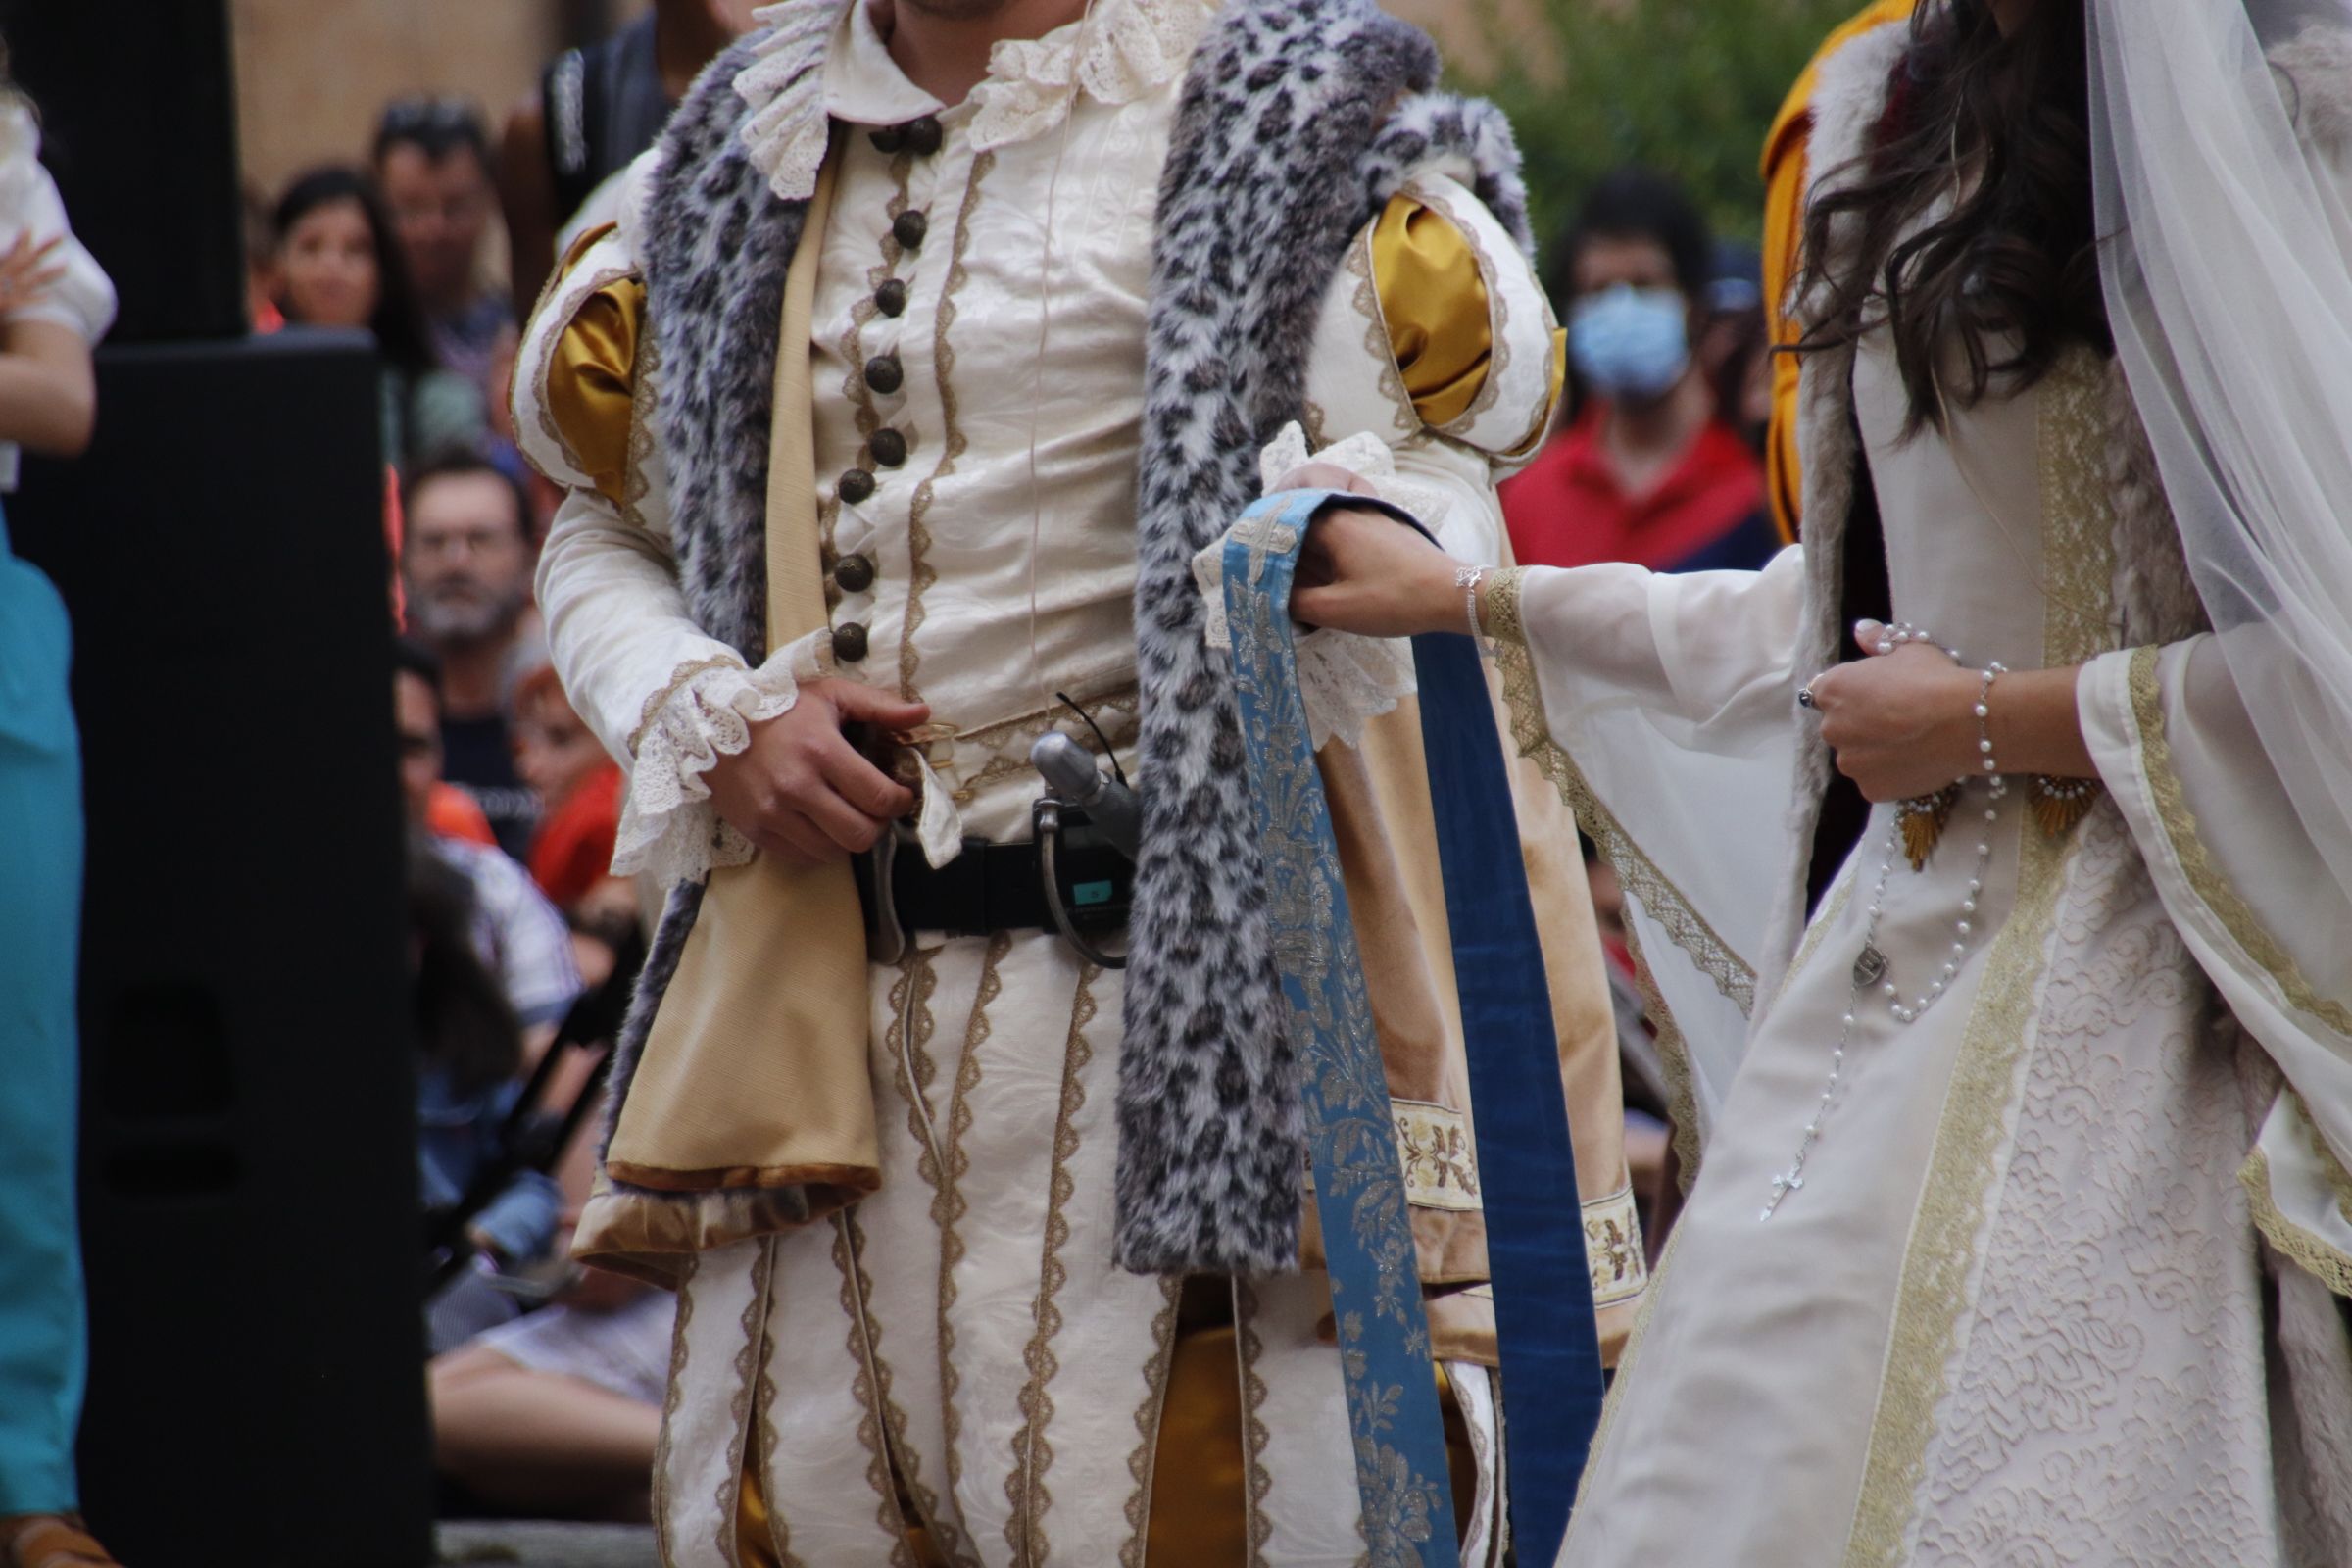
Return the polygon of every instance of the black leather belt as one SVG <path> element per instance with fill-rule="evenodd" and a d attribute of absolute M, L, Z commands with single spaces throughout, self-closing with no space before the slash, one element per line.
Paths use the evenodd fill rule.
<path fill-rule="evenodd" d="M 916 844 L 891 841 L 856 858 L 868 928 L 878 939 L 877 956 L 896 953 L 895 939 L 919 930 L 964 936 L 1059 927 L 1046 893 L 1037 842 L 998 843 L 966 837 L 960 855 L 944 866 L 932 868 Z M 1113 934 L 1125 925 L 1134 870 L 1132 863 L 1074 810 L 1065 813 L 1054 860 L 1061 902 L 1074 928 L 1089 934 Z"/>

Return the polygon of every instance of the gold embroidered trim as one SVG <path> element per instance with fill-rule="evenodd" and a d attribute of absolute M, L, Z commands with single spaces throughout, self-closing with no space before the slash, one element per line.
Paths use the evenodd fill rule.
<path fill-rule="evenodd" d="M 1394 340 L 1380 301 L 1372 257 L 1372 238 L 1377 224 L 1367 224 L 1348 251 L 1345 265 L 1357 281 L 1352 298 L 1353 308 L 1366 322 L 1364 340 L 1367 353 L 1378 369 L 1378 388 L 1392 408 L 1392 434 L 1400 440 L 1421 433 L 1423 425 L 1396 363 Z"/>
<path fill-rule="evenodd" d="M 1678 1185 L 1686 1198 L 1695 1183 L 1702 1154 L 1702 1132 L 1698 1110 L 1695 1074 L 1687 1039 L 1664 998 L 1641 945 L 1636 922 L 1628 920 L 1622 927 L 1634 968 L 1636 987 L 1653 1030 L 1653 1040 L 1667 1087 L 1671 1144 L 1676 1156 Z"/>
<path fill-rule="evenodd" d="M 975 1120 L 969 1100 L 982 1078 L 981 1048 L 994 1030 L 986 1014 L 1004 989 L 1000 967 L 1012 943 L 1010 932 L 997 932 L 989 938 L 950 1103 L 944 1171 L 936 1181 L 931 1213 L 940 1234 L 940 1265 L 937 1296 L 937 1336 L 949 1505 L 958 1522 L 939 1544 L 955 1568 L 977 1562 L 965 1541 L 961 1509 L 961 1421 L 956 1399 L 961 1377 L 955 1355 L 956 1337 L 951 1313 L 958 1295 L 953 1272 L 967 1253 L 958 1226 L 969 1208 L 960 1187 L 971 1163 L 962 1142 Z"/>
<path fill-rule="evenodd" d="M 1522 594 L 1527 567 L 1511 566 L 1491 571 L 1484 577 L 1480 593 L 1480 622 L 1487 636 L 1494 641 L 1524 647 L 1526 640 L 1523 616 Z"/>
<path fill-rule="evenodd" d="M 1255 1329 L 1259 1303 L 1249 1282 L 1238 1278 L 1233 1281 L 1234 1309 L 1241 1379 L 1247 1474 L 1248 1541 L 1250 1555 L 1248 1568 L 1269 1568 L 1264 1548 L 1272 1531 L 1265 1505 L 1273 1481 L 1264 1461 L 1271 1435 L 1261 1415 L 1269 1391 L 1257 1367 L 1264 1348 Z"/>
<path fill-rule="evenodd" d="M 1754 1000 L 1754 973 L 1661 872 L 1592 789 L 1572 758 L 1549 736 L 1532 655 L 1523 642 L 1499 642 L 1494 656 L 1510 712 L 1512 737 L 1521 757 L 1535 760 L 1617 873 L 1624 890 L 1741 1012 L 1751 1012 Z M 1516 582 L 1507 600 L 1516 615 Z"/>
<path fill-rule="evenodd" d="M 791 1534 L 772 1472 L 772 1459 L 777 1450 L 778 1441 L 774 1418 L 779 1401 L 772 1364 L 773 1337 L 763 1332 L 757 1394 L 762 1437 L 758 1455 L 762 1473 L 760 1481 L 772 1548 L 779 1568 L 807 1568 L 807 1564 L 791 1550 Z M 764 1241 L 771 1277 L 777 1238 L 771 1237 Z M 747 1451 L 747 1468 L 755 1457 Z"/>
<path fill-rule="evenodd" d="M 1393 1121 L 1402 1162 L 1408 1203 L 1420 1207 L 1460 1212 L 1478 1212 L 1483 1207 L 1475 1152 L 1465 1115 L 1435 1103 L 1393 1098 Z"/>
<path fill-rule="evenodd" d="M 702 1259 L 699 1253 L 687 1253 L 680 1262 L 684 1271 L 675 1288 L 675 1304 L 668 1377 L 664 1393 L 662 1416 L 651 1479 L 650 1499 L 658 1550 L 663 1562 L 675 1560 L 675 1542 L 671 1532 L 670 1487 L 673 1428 L 683 1401 L 683 1375 L 688 1359 L 687 1334 L 693 1308 L 693 1283 Z"/>
<path fill-rule="evenodd" d="M 1647 1289 L 1648 1277 L 1637 1203 L 1630 1184 L 1616 1193 L 1581 1205 L 1595 1306 L 1604 1307 L 1632 1299 Z"/>
<path fill-rule="evenodd" d="M 653 530 L 641 509 L 651 489 L 646 467 L 655 454 L 652 421 L 656 408 L 660 356 L 656 333 L 646 328 L 637 334 L 631 369 L 631 425 L 625 449 L 625 469 L 619 510 L 624 520 L 650 534 Z"/>
<path fill-rule="evenodd" d="M 1098 1014 L 1091 987 L 1102 970 L 1085 963 L 1078 974 L 1065 1049 L 1064 1070 L 1054 1141 L 1034 1332 L 1022 1358 L 1030 1376 L 1017 1398 L 1025 1425 L 1013 1442 L 1014 1468 L 1004 1479 L 1004 1493 L 1012 1510 L 1004 1529 L 1005 1541 L 1021 1568 L 1042 1568 L 1052 1554 L 1044 1523 L 1053 1499 L 1044 1480 L 1055 1457 L 1047 1434 L 1055 1409 L 1049 1389 L 1060 1367 L 1052 1343 L 1065 1322 L 1057 1301 L 1069 1274 L 1059 1255 L 1071 1233 L 1065 1211 L 1076 1186 L 1068 1167 L 1082 1142 L 1073 1124 L 1086 1100 L 1083 1075 L 1094 1054 L 1085 1031 Z"/>
<path fill-rule="evenodd" d="M 671 698 L 698 676 L 710 670 L 724 668 L 746 669 L 741 660 L 733 654 L 723 654 L 687 662 L 674 670 L 667 684 L 647 699 L 641 709 L 640 722 L 628 737 L 628 748 L 633 758 L 638 751 L 644 738 Z"/>
<path fill-rule="evenodd" d="M 1159 1282 L 1163 1302 L 1162 1309 L 1154 1316 L 1152 1329 L 1153 1348 L 1145 1368 L 1146 1393 L 1133 1417 L 1140 1441 L 1128 1459 L 1128 1470 L 1136 1484 L 1123 1510 L 1131 1532 L 1119 1552 L 1119 1568 L 1144 1568 L 1161 1417 L 1171 1365 L 1183 1283 L 1180 1278 L 1164 1277 Z"/>
<path fill-rule="evenodd" d="M 2079 664 L 2118 645 L 2113 599 L 2116 522 L 2113 492 L 2106 475 L 2107 433 L 2104 367 L 2094 350 L 2082 345 L 2068 352 L 2042 385 L 2037 430 L 2040 478 L 2048 535 L 2043 548 L 2045 615 L 2043 662 L 2049 668 Z"/>
<path fill-rule="evenodd" d="M 2288 950 L 2267 929 L 2255 911 L 2215 864 L 2201 837 L 2183 786 L 2173 766 L 2157 671 L 2160 649 L 2149 645 L 2133 651 L 2129 666 L 2129 686 L 2142 767 L 2155 809 L 2186 881 L 2250 961 L 2272 976 L 2292 1007 L 2323 1022 L 2339 1034 L 2352 1035 L 2352 1007 L 2318 993 Z"/>
<path fill-rule="evenodd" d="M 736 1561 L 739 1550 L 739 1508 L 744 1472 L 752 1456 L 751 1435 L 755 1395 L 758 1391 L 765 1364 L 767 1319 L 775 1244 L 773 1237 L 763 1240 L 752 1264 L 751 1296 L 738 1323 L 743 1339 L 733 1361 L 735 1375 L 730 1403 L 730 1461 L 715 1494 L 719 1524 L 715 1544 L 722 1561 Z"/>
<path fill-rule="evenodd" d="M 887 997 L 894 1015 L 887 1040 L 892 1047 L 897 1090 L 907 1103 L 909 1132 L 918 1149 L 917 1169 L 928 1186 L 939 1188 L 938 1152 L 925 1133 L 931 1089 L 939 1073 L 929 1048 L 937 1028 L 930 1002 L 938 987 L 937 949 L 910 948 L 900 961 L 898 979 Z M 879 1348 L 883 1330 L 872 1311 L 873 1286 L 863 1267 L 864 1237 L 854 1207 L 846 1212 L 878 1405 L 884 1420 L 884 1441 L 896 1467 L 896 1478 L 931 1539 L 958 1566 L 972 1559 L 959 1530 L 942 1511 L 936 1494 L 922 1481 L 919 1452 L 909 1444 L 906 1414 L 891 1398 L 892 1375 Z"/>
<path fill-rule="evenodd" d="M 2021 829 L 2019 887 L 2015 905 L 1990 949 L 1948 1089 L 1905 1259 L 1860 1494 L 1843 1562 L 1847 1568 L 1894 1568 L 1900 1562 L 1937 1406 L 1946 1392 L 1979 1234 L 1993 1184 L 2005 1117 L 2016 1097 L 2017 1073 L 2034 1025 L 2045 956 L 2075 840 L 2053 841 Z"/>
<path fill-rule="evenodd" d="M 2267 1154 L 2257 1147 L 2237 1174 L 2247 1195 L 2252 1218 L 2264 1237 L 2280 1254 L 2313 1275 L 2338 1296 L 2352 1297 L 2352 1257 L 2287 1217 L 2278 1207 L 2271 1190 L 2271 1172 Z M 2329 1175 L 2340 1195 L 2344 1190 L 2342 1167 L 2334 1165 Z M 2332 1161 L 2332 1156 L 2323 1150 L 2323 1155 Z"/>
<path fill-rule="evenodd" d="M 900 681 L 902 696 L 910 702 L 920 698 L 915 678 L 920 660 L 914 640 L 927 615 L 922 598 L 938 577 L 925 557 L 931 542 L 926 523 L 938 481 L 954 472 L 968 444 L 960 423 L 958 400 L 952 381 L 956 359 L 949 334 L 957 315 L 956 295 L 969 279 L 965 263 L 972 220 L 984 180 L 997 162 L 994 151 L 983 151 L 974 158 L 957 216 L 947 276 L 934 324 L 934 368 L 942 407 L 943 450 L 939 464 L 917 487 L 908 511 L 907 533 L 909 579 L 900 644 Z"/>
<path fill-rule="evenodd" d="M 882 1434 L 884 1420 L 869 1322 L 863 1298 L 864 1275 L 856 1258 L 847 1209 L 833 1216 L 836 1237 L 831 1255 L 842 1281 L 839 1298 L 849 1322 L 847 1345 L 856 1366 L 852 1394 L 861 1412 L 856 1434 L 869 1456 L 866 1477 L 877 1499 L 876 1521 L 886 1538 L 892 1541 L 891 1568 L 920 1568 L 906 1540 L 906 1522 L 899 1506 L 890 1460 Z"/>

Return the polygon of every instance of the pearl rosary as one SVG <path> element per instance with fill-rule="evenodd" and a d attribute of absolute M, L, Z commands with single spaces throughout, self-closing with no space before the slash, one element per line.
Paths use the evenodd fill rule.
<path fill-rule="evenodd" d="M 1805 1166 L 1840 1086 L 1844 1061 L 1864 992 L 1877 988 L 1897 1024 L 1908 1026 L 1926 1014 L 1948 992 L 1968 955 L 1992 849 L 1992 832 L 2009 787 L 1996 762 L 1989 734 L 1989 699 L 1992 686 L 2007 669 L 1996 662 L 1984 668 L 1974 711 L 1979 730 L 1979 755 L 1987 790 L 1971 875 L 1953 924 L 1954 938 L 1938 973 L 1907 1003 L 1878 941 L 1893 865 L 1904 843 L 1901 811 L 1889 831 L 1869 903 L 1864 944 L 1851 968 L 1848 994 L 1825 1087 L 1805 1127 L 1789 1167 L 1772 1178 L 1771 1194 L 1758 1218 L 1767 1222 L 1788 1197 L 1803 1188 Z M 1903 625 L 1886 629 L 1875 651 L 1883 655 L 1910 642 L 1935 643 L 1933 638 L 1913 627 Z M 1956 650 L 1943 650 L 1956 663 L 1963 662 Z"/>

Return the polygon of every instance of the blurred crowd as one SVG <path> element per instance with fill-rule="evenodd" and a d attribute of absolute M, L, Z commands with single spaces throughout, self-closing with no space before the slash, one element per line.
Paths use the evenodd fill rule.
<path fill-rule="evenodd" d="M 480 106 L 443 96 L 409 96 L 383 107 L 370 144 L 248 200 L 251 315 L 257 332 L 364 329 L 378 345 L 391 610 L 400 636 L 392 693 L 412 848 L 409 895 L 419 1073 L 420 1162 L 439 1280 L 427 1308 L 436 1440 L 451 1509 L 607 1517 L 642 1514 L 669 1355 L 670 1297 L 565 1263 L 567 1225 L 586 1196 L 596 1122 L 595 1016 L 612 1017 L 643 950 L 640 890 L 609 873 L 624 779 L 568 704 L 548 662 L 531 581 L 557 498 L 517 454 L 508 399 L 521 322 L 564 251 L 612 216 L 620 172 L 649 145 L 695 73 L 750 21 L 730 0 L 663 0 L 603 44 L 560 55 L 496 125 Z M 1630 168 L 1598 181 L 1547 253 L 1546 282 L 1564 329 L 1570 396 L 1545 449 L 1502 493 L 1519 564 L 1623 562 L 1673 571 L 1759 565 L 1782 542 L 1768 504 L 1762 446 L 1773 393 L 1757 253 L 1716 240 L 1690 197 L 1661 174 Z M 1631 1155 L 1640 1190 L 1671 1194 L 1664 1083 L 1636 990 L 1610 873 L 1587 848 L 1597 906 L 1617 973 Z"/>

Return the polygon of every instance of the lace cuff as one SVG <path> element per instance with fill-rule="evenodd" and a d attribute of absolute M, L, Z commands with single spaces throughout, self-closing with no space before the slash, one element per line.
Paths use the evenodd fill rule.
<path fill-rule="evenodd" d="M 1309 724 L 1311 746 L 1318 750 L 1335 738 L 1352 747 L 1360 746 L 1364 722 L 1393 710 L 1417 689 L 1409 643 L 1401 639 L 1384 639 L 1318 629 L 1296 638 L 1297 670 Z M 1390 447 L 1367 432 L 1310 455 L 1298 424 L 1287 425 L 1261 453 L 1261 481 L 1269 494 L 1289 472 L 1310 461 L 1335 465 L 1370 482 L 1379 498 L 1404 510 L 1433 531 L 1449 504 L 1441 491 L 1397 478 Z M 1194 558 L 1194 576 L 1206 605 L 1205 638 L 1212 647 L 1230 648 L 1223 588 L 1223 536 Z"/>
<path fill-rule="evenodd" d="M 712 867 L 746 864 L 755 853 L 749 841 L 715 814 L 704 776 L 722 755 L 737 755 L 750 745 L 751 726 L 788 712 L 797 701 L 800 683 L 829 673 L 830 631 L 822 628 L 775 652 L 756 671 L 731 662 L 684 665 L 666 690 L 649 703 L 647 719 L 633 742 L 635 760 L 617 832 L 612 869 L 617 874 L 650 873 L 664 890 L 682 881 L 702 881 Z"/>

